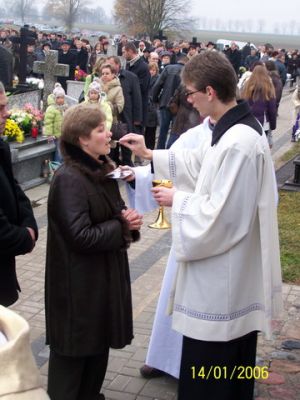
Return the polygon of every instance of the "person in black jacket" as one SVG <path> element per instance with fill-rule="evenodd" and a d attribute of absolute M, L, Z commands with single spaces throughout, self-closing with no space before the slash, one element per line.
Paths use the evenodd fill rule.
<path fill-rule="evenodd" d="M 141 92 L 138 78 L 135 74 L 122 68 L 120 60 L 118 56 L 112 56 L 107 59 L 107 62 L 113 66 L 116 72 L 116 76 L 119 78 L 122 88 L 125 102 L 124 103 L 124 108 L 120 115 L 121 121 L 127 124 L 127 128 L 128 132 L 132 132 L 142 134 L 142 119 L 143 117 L 142 100 Z M 133 165 L 131 158 L 131 151 L 127 148 L 121 145 L 121 153 L 122 159 L 120 160 L 122 165 Z"/>
<path fill-rule="evenodd" d="M 120 194 L 117 181 L 106 176 L 116 167 L 108 157 L 110 150 L 111 133 L 105 129 L 105 116 L 97 105 L 79 104 L 69 109 L 65 114 L 62 131 L 61 146 L 64 162 L 56 172 L 51 184 L 48 201 L 48 229 L 45 290 L 46 340 L 50 347 L 48 382 L 49 397 L 53 400 L 81 400 L 104 399 L 103 393 L 99 395 L 107 367 L 109 348 L 122 348 L 131 342 L 133 336 L 131 290 L 128 256 L 126 250 L 132 242 L 138 239 L 142 218 L 135 210 L 126 208 Z"/>
<path fill-rule="evenodd" d="M 14 179 L 9 146 L 0 138 L 0 238 L 0 304 L 4 306 L 8 306 L 14 303 L 18 298 L 18 291 L 20 291 L 20 287 L 17 280 L 16 271 L 15 256 L 31 252 L 35 245 L 38 235 L 38 231 L 30 202 L 20 187 Z M 8 119 L 7 100 L 3 84 L 0 81 L 0 135 L 4 130 L 7 117 Z"/>
<path fill-rule="evenodd" d="M 58 82 L 61 84 L 65 91 L 67 91 L 67 85 L 66 81 L 69 80 L 74 80 L 75 70 L 77 63 L 77 52 L 71 49 L 70 50 L 71 45 L 69 41 L 64 41 L 61 46 L 61 50 L 59 52 L 58 59 L 58 63 L 67 64 L 69 65 L 69 76 L 67 77 L 58 77 Z"/>
<path fill-rule="evenodd" d="M 140 85 L 142 100 L 143 117 L 142 122 L 143 128 L 146 122 L 147 116 L 148 103 L 148 99 L 150 80 L 150 74 L 147 63 L 144 61 L 143 57 L 140 57 L 134 43 L 130 42 L 125 44 L 124 49 L 124 56 L 127 62 L 126 69 L 133 73 L 138 77 Z"/>
<path fill-rule="evenodd" d="M 87 72 L 88 57 L 88 53 L 86 49 L 83 47 L 82 42 L 80 39 L 75 42 L 75 43 L 77 55 L 77 59 L 76 66 L 77 68 L 82 70 L 85 72 Z"/>
<path fill-rule="evenodd" d="M 187 56 L 182 55 L 176 64 L 166 66 L 154 85 L 152 93 L 152 98 L 154 103 L 159 103 L 160 115 L 160 129 L 158 141 L 157 145 L 157 149 L 165 149 L 169 127 L 169 126 L 173 118 L 173 114 L 169 111 L 168 106 L 169 102 L 176 90 L 179 86 L 181 82 L 180 75 L 182 69 L 185 64 L 188 60 Z"/>
<path fill-rule="evenodd" d="M 6 88 L 11 87 L 12 83 L 13 73 L 13 56 L 10 51 L 0 44 L 0 80 Z"/>
<path fill-rule="evenodd" d="M 225 52 L 226 55 L 233 67 L 238 77 L 239 71 L 239 69 L 241 65 L 241 52 L 235 42 L 231 42 L 230 48 Z"/>

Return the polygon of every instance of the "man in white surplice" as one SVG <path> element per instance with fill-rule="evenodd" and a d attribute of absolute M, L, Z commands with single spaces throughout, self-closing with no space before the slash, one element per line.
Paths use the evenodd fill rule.
<path fill-rule="evenodd" d="M 169 310 L 172 314 L 172 327 L 183 334 L 183 342 L 178 394 L 178 400 L 194 399 L 253 400 L 254 379 L 238 379 L 238 372 L 247 368 L 253 370 L 255 363 L 257 332 L 262 331 L 271 337 L 271 320 L 279 316 L 282 309 L 281 280 L 278 233 L 272 160 L 267 140 L 260 125 L 251 113 L 247 103 L 235 101 L 236 75 L 229 61 L 221 53 L 208 51 L 196 56 L 187 63 L 181 77 L 187 89 L 186 97 L 204 117 L 210 115 L 216 122 L 209 145 L 192 150 L 167 150 L 152 151 L 145 148 L 143 138 L 130 134 L 121 139 L 122 144 L 128 146 L 136 155 L 153 161 L 155 177 L 171 179 L 174 183 L 173 189 L 158 187 L 152 189 L 155 198 L 160 205 L 172 206 L 172 237 L 178 269 L 172 294 L 169 304 Z M 194 193 L 188 193 L 184 188 L 187 183 L 194 186 Z M 216 369 L 221 373 L 216 376 Z"/>
<path fill-rule="evenodd" d="M 182 343 L 182 335 L 171 328 L 172 319 L 171 315 L 167 315 L 166 312 L 169 297 L 173 282 L 177 272 L 177 267 L 174 247 L 172 246 L 170 251 L 163 279 L 154 320 L 148 349 L 145 364 L 141 369 L 142 375 L 149 378 L 157 376 L 160 376 L 162 371 L 178 379 L 179 377 Z M 157 208 L 157 203 L 153 198 L 151 191 L 153 177 L 150 164 L 146 166 L 138 167 L 133 168 L 135 179 L 135 187 L 134 191 L 128 184 L 126 187 L 130 205 L 141 213 L 149 212 Z M 172 150 L 181 149 L 191 149 L 204 146 L 208 147 L 211 140 L 212 130 L 213 126 L 208 116 L 202 124 L 190 129 L 179 137 L 177 141 L 171 147 Z M 188 181 L 184 190 L 192 193 L 194 189 L 194 184 L 190 186 Z"/>

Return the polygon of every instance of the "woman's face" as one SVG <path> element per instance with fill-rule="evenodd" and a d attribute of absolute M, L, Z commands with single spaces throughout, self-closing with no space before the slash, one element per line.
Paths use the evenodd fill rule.
<path fill-rule="evenodd" d="M 101 74 L 102 79 L 105 83 L 109 82 L 113 80 L 115 76 L 111 71 L 109 68 L 103 68 Z"/>
<path fill-rule="evenodd" d="M 155 76 L 157 73 L 156 69 L 154 68 L 150 68 L 149 71 L 151 76 Z"/>
<path fill-rule="evenodd" d="M 110 144 L 112 134 L 106 129 L 105 125 L 105 121 L 99 123 L 99 125 L 91 131 L 89 137 L 80 137 L 79 140 L 80 146 L 82 150 L 94 158 L 98 159 L 102 155 L 108 155 L 111 149 Z"/>

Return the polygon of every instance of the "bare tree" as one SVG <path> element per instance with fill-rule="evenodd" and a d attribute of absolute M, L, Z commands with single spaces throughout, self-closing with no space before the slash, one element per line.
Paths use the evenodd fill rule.
<path fill-rule="evenodd" d="M 76 20 L 79 22 L 84 23 L 97 23 L 99 24 L 107 22 L 108 18 L 103 8 L 99 6 L 95 8 L 91 8 L 87 6 L 85 6 L 81 8 Z"/>
<path fill-rule="evenodd" d="M 23 24 L 24 24 L 26 16 L 27 16 L 33 13 L 34 11 L 34 1 L 32 0 L 15 0 L 10 8 L 11 10 L 14 14 L 15 15 L 20 18 Z"/>
<path fill-rule="evenodd" d="M 257 22 L 257 29 L 260 34 L 262 32 L 265 25 L 265 21 L 263 19 L 259 19 Z"/>
<path fill-rule="evenodd" d="M 131 34 L 136 35 L 140 33 L 147 33 L 152 38 L 161 30 L 187 29 L 191 29 L 191 23 L 195 21 L 187 16 L 187 12 L 190 8 L 189 0 L 116 0 L 114 7 L 114 16 L 116 21 L 127 28 Z"/>
<path fill-rule="evenodd" d="M 296 20 L 291 20 L 289 23 L 290 30 L 290 34 L 292 35 L 296 34 L 296 30 L 297 22 Z"/>
<path fill-rule="evenodd" d="M 247 32 L 252 32 L 253 24 L 253 20 L 251 19 L 247 19 L 246 24 L 246 29 L 249 31 Z"/>
<path fill-rule="evenodd" d="M 44 14 L 53 17 L 57 18 L 63 21 L 68 30 L 71 31 L 75 21 L 84 5 L 88 3 L 84 0 L 49 0 L 44 8 Z"/>

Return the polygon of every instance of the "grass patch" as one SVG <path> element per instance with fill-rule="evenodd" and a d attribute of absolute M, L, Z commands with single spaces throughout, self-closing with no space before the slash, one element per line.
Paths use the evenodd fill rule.
<path fill-rule="evenodd" d="M 293 145 L 290 150 L 287 151 L 280 159 L 280 161 L 285 162 L 287 162 L 293 158 L 298 154 L 300 153 L 300 141 L 293 143 Z"/>
<path fill-rule="evenodd" d="M 279 195 L 280 197 L 278 209 L 279 234 L 280 238 L 281 263 L 282 267 L 283 281 L 296 284 L 300 284 L 300 192 L 296 192 L 280 191 Z"/>

